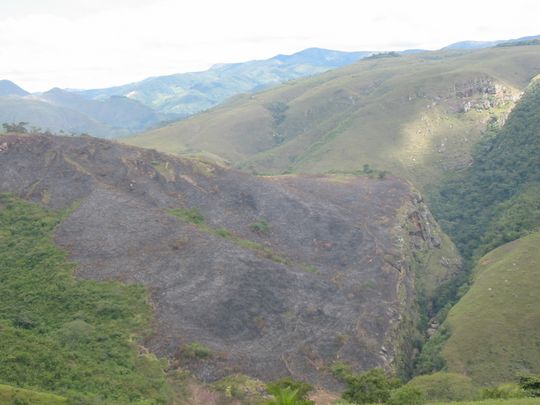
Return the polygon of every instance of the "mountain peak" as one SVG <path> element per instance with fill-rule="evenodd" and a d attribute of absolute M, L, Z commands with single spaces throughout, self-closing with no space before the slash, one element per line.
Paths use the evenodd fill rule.
<path fill-rule="evenodd" d="M 26 96 L 30 94 L 30 93 L 26 91 L 11 81 L 9 80 L 0 80 L 0 96 Z"/>

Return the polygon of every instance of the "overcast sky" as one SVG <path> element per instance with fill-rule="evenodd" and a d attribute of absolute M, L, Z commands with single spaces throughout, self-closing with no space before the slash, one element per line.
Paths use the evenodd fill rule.
<path fill-rule="evenodd" d="M 152 76 L 207 69 L 214 63 L 235 62 L 268 58 L 280 53 L 289 54 L 311 46 L 342 50 L 401 50 L 411 48 L 436 49 L 456 41 L 505 39 L 540 34 L 540 0 L 487 1 L 481 0 L 424 1 L 296 0 L 213 0 L 0 0 L 0 79 L 10 79 L 29 91 L 43 91 L 53 87 L 74 88 L 96 88 L 122 84 Z"/>

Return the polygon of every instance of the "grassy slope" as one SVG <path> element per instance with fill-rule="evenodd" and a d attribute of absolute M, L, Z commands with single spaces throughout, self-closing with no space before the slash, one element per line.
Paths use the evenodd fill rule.
<path fill-rule="evenodd" d="M 475 282 L 463 298 L 450 311 L 447 320 L 452 332 L 442 351 L 449 371 L 463 373 L 470 376 L 476 382 L 488 385 L 514 380 L 518 372 L 540 373 L 540 338 L 538 327 L 540 323 L 540 313 L 538 309 L 538 293 L 540 286 L 540 233 L 535 233 L 495 249 L 481 259 L 475 271 Z"/>
<path fill-rule="evenodd" d="M 66 398 L 51 394 L 33 391 L 0 384 L 0 403 L 8 405 L 11 404 L 29 404 L 52 405 L 64 405 L 68 403 Z"/>
<path fill-rule="evenodd" d="M 67 396 L 100 398 L 108 403 L 134 403 L 146 399 L 158 404 L 167 401 L 169 396 L 162 364 L 150 355 L 139 354 L 135 341 L 147 328 L 150 316 L 144 289 L 138 286 L 126 286 L 119 283 L 103 283 L 76 280 L 72 276 L 73 267 L 66 259 L 65 253 L 55 247 L 52 237 L 53 229 L 62 218 L 61 214 L 46 211 L 39 207 L 13 198 L 7 195 L 0 195 L 0 310 L 0 383 L 58 393 Z"/>
<path fill-rule="evenodd" d="M 429 405 L 445 405 L 449 404 L 462 405 L 540 405 L 540 398 L 523 398 L 521 399 L 508 399 L 504 400 L 496 399 L 477 401 L 455 402 L 443 402 L 429 403 Z"/>
<path fill-rule="evenodd" d="M 466 164 L 470 158 L 469 149 L 481 136 L 490 114 L 504 115 L 512 105 L 510 101 L 490 110 L 457 112 L 465 101 L 456 96 L 456 86 L 466 86 L 485 77 L 506 87 L 508 98 L 517 95 L 537 72 L 540 61 L 540 47 L 530 46 L 465 52 L 436 52 L 392 58 L 368 60 L 311 78 L 290 82 L 277 88 L 251 96 L 240 96 L 219 107 L 186 120 L 125 140 L 130 143 L 178 154 L 204 150 L 217 154 L 245 168 L 263 172 L 277 173 L 285 171 L 322 172 L 333 170 L 355 171 L 366 163 L 374 167 L 404 174 L 421 186 L 434 181 L 449 167 Z M 288 105 L 283 122 L 276 122 L 267 106 L 279 102 Z M 285 139 L 280 145 L 278 139 Z"/>

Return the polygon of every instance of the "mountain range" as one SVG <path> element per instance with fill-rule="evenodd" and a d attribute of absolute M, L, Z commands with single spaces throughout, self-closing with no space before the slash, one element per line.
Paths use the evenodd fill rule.
<path fill-rule="evenodd" d="M 351 63 L 371 54 L 371 52 L 344 52 L 313 48 L 290 55 L 279 55 L 269 59 L 242 63 L 217 65 L 204 72 L 188 73 L 150 78 L 143 81 L 113 88 L 81 91 L 66 90 L 55 88 L 44 93 L 30 94 L 13 83 L 6 80 L 0 82 L 0 122 L 27 122 L 31 126 L 54 132 L 75 133 L 85 133 L 106 138 L 123 136 L 156 126 L 163 122 L 182 118 L 214 106 L 239 93 L 255 91 L 293 79 L 315 74 Z"/>

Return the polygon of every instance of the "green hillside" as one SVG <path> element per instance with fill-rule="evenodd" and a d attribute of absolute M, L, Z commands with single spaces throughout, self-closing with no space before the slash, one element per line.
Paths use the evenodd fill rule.
<path fill-rule="evenodd" d="M 68 404 L 67 399 L 56 395 L 38 392 L 30 390 L 18 388 L 11 386 L 0 384 L 0 403 L 7 405 L 29 404 L 50 405 L 64 405 Z"/>
<path fill-rule="evenodd" d="M 520 101 L 510 115 L 502 129 L 493 131 L 476 149 L 472 165 L 459 173 L 449 176 L 431 195 L 432 209 L 437 219 L 449 234 L 466 259 L 477 258 L 498 246 L 515 239 L 540 226 L 540 81 L 535 80 L 529 87 Z"/>
<path fill-rule="evenodd" d="M 0 383 L 52 392 L 73 398 L 92 398 L 109 403 L 135 403 L 150 399 L 157 403 L 165 402 L 169 396 L 162 364 L 135 344 L 147 328 L 150 315 L 144 289 L 136 285 L 127 286 L 111 282 L 105 283 L 75 280 L 72 275 L 73 265 L 67 262 L 65 253 L 54 246 L 51 233 L 62 218 L 62 213 L 49 212 L 35 205 L 1 194 L 0 199 L 0 312 L 0 351 L 2 358 L 0 365 Z M 0 398 L 12 395 L 13 391 L 1 386 Z"/>
<path fill-rule="evenodd" d="M 452 334 L 443 346 L 442 355 L 446 362 L 449 371 L 468 375 L 477 383 L 494 386 L 499 383 L 515 380 L 519 373 L 540 373 L 540 335 L 537 330 L 540 323 L 540 313 L 538 309 L 538 293 L 540 289 L 540 233 L 537 232 L 497 248 L 482 258 L 474 271 L 474 282 L 471 288 L 451 310 L 446 322 Z"/>
<path fill-rule="evenodd" d="M 499 126 L 521 92 L 540 69 L 540 46 L 524 46 L 473 51 L 441 51 L 386 58 L 366 59 L 352 65 L 314 77 L 290 82 L 277 88 L 252 95 L 241 96 L 221 106 L 183 121 L 127 139 L 126 142 L 175 154 L 193 153 L 202 150 L 216 154 L 247 170 L 261 173 L 355 171 L 367 164 L 375 168 L 399 173 L 414 181 L 420 187 L 437 181 L 445 172 L 467 166 L 471 161 L 470 149 L 483 135 L 488 125 Z"/>

